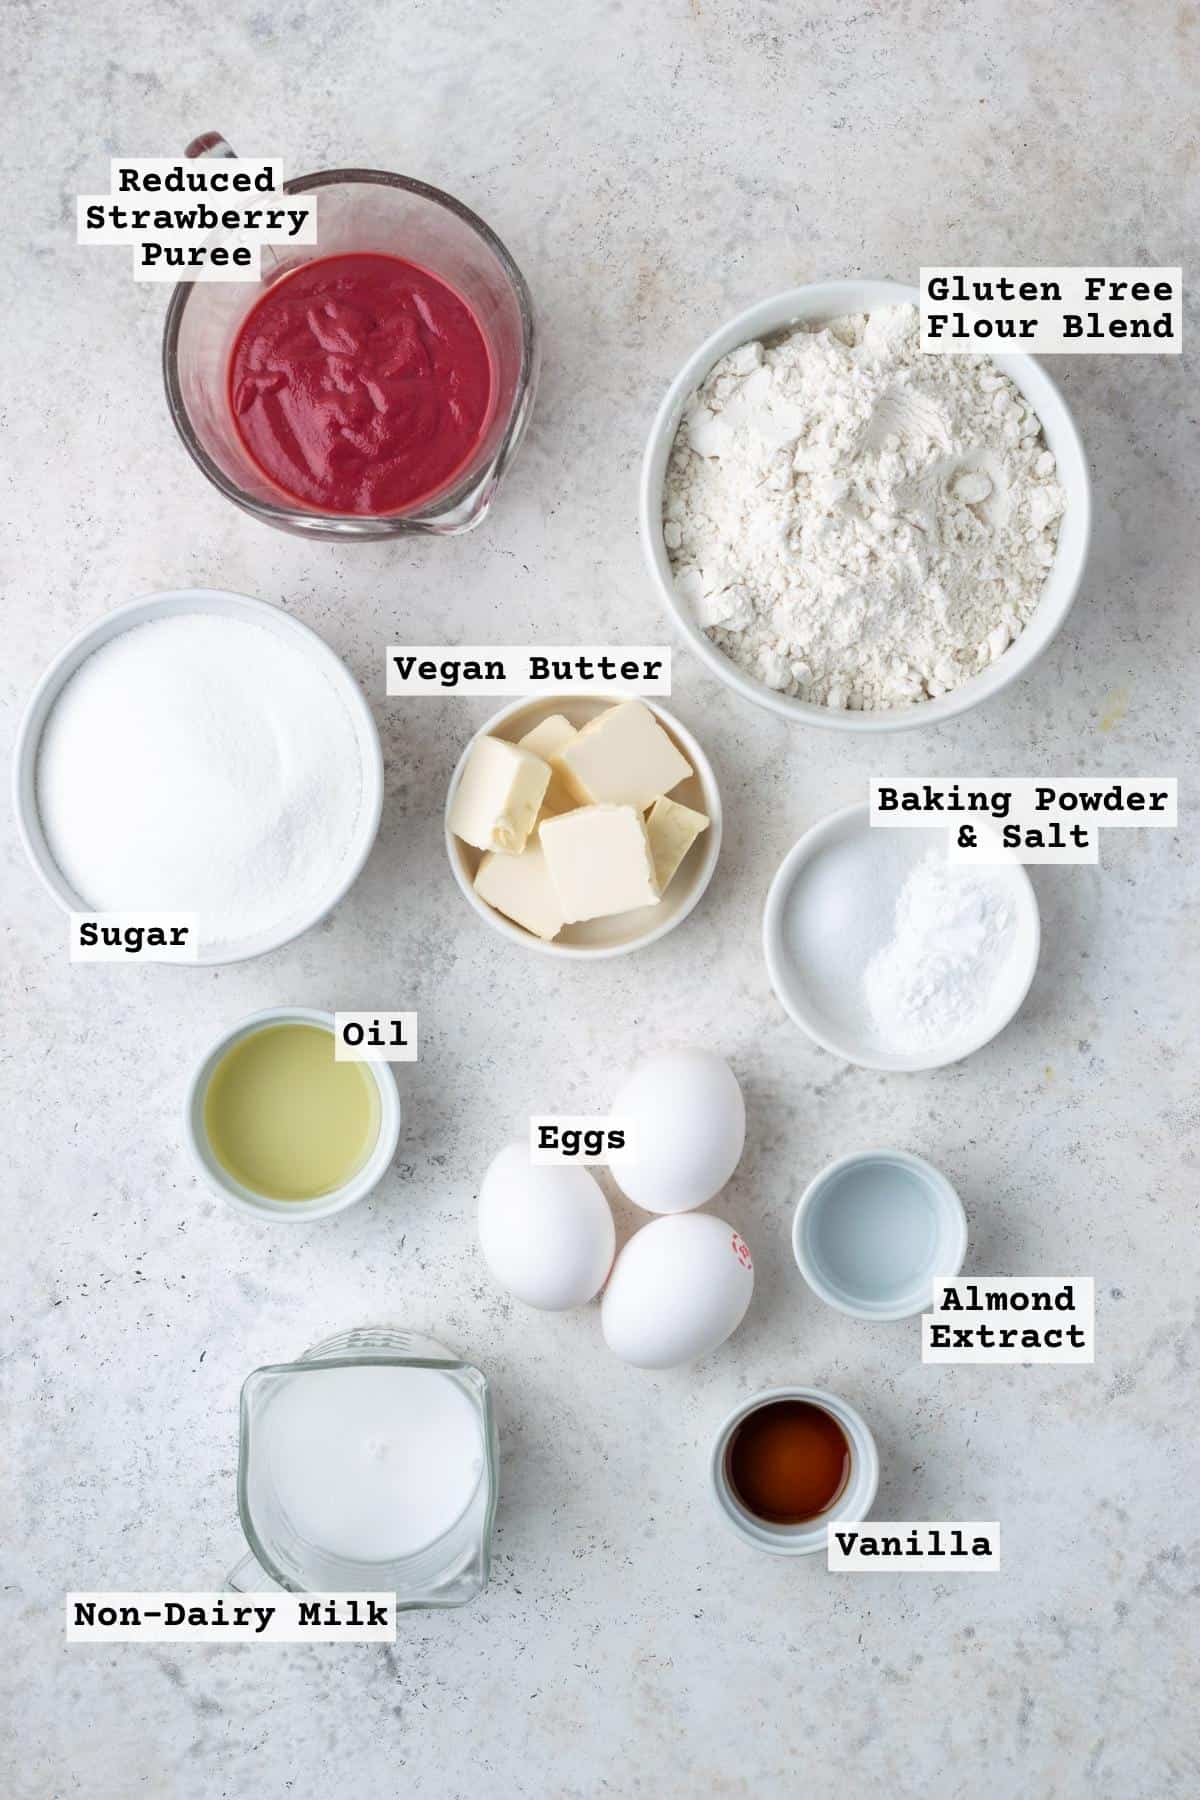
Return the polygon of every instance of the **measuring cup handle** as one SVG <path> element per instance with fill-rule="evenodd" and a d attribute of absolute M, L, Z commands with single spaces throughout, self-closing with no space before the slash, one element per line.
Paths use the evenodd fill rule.
<path fill-rule="evenodd" d="M 269 1576 L 252 1553 L 247 1553 L 225 1577 L 225 1587 L 233 1592 L 282 1591 L 279 1583 Z"/>
<path fill-rule="evenodd" d="M 221 133 L 217 131 L 210 131 L 201 134 L 192 140 L 185 149 L 184 155 L 186 159 L 236 159 L 237 154 Z M 279 257 L 269 244 L 263 244 L 262 255 L 277 271 L 281 266 Z"/>
<path fill-rule="evenodd" d="M 190 142 L 184 152 L 185 157 L 190 159 L 209 158 L 236 158 L 236 153 L 220 132 L 211 131 L 199 135 Z"/>

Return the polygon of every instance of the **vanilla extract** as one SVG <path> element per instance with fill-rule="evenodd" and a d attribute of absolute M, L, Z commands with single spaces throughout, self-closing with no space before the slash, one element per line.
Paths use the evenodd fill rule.
<path fill-rule="evenodd" d="M 726 1475 L 736 1499 L 750 1515 L 776 1527 L 804 1524 L 826 1512 L 842 1494 L 851 1476 L 851 1445 L 838 1421 L 825 1408 L 803 1399 L 786 1398 L 766 1403 L 747 1414 L 734 1431 L 726 1452 Z"/>

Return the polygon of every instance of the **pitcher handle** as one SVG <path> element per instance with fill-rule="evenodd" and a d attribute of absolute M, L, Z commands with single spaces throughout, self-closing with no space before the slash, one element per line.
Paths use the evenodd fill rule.
<path fill-rule="evenodd" d="M 225 1578 L 225 1588 L 235 1592 L 283 1591 L 277 1581 L 266 1572 L 252 1553 L 247 1552 L 235 1565 Z"/>
<path fill-rule="evenodd" d="M 183 154 L 188 159 L 236 159 L 237 153 L 219 131 L 212 130 L 199 135 L 189 142 Z M 272 245 L 264 243 L 261 249 L 262 257 L 278 269 L 280 260 Z"/>
<path fill-rule="evenodd" d="M 220 132 L 210 131 L 197 136 L 189 143 L 184 152 L 185 157 L 190 159 L 209 158 L 236 158 L 236 153 Z"/>

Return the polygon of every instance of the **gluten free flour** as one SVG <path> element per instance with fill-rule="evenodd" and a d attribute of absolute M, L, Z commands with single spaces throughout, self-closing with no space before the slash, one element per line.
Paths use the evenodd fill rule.
<path fill-rule="evenodd" d="M 89 909 L 196 912 L 198 939 L 213 946 L 261 934 L 314 907 L 333 890 L 348 856 L 363 799 L 363 772 L 353 721 L 340 695 L 318 666 L 291 642 L 262 627 L 226 615 L 176 614 L 131 627 L 97 649 L 63 687 L 44 728 L 37 765 L 37 802 L 46 842 L 62 874 Z"/>
<path fill-rule="evenodd" d="M 782 693 L 834 709 L 887 710 L 949 693 L 1001 656 L 1030 619 L 1054 555 L 1065 498 L 1038 419 L 1013 383 L 985 356 L 920 354 L 918 309 L 908 304 L 839 319 L 820 330 L 796 328 L 771 341 L 746 343 L 717 363 L 686 407 L 669 463 L 664 496 L 664 537 L 679 592 L 708 636 L 740 669 Z"/>

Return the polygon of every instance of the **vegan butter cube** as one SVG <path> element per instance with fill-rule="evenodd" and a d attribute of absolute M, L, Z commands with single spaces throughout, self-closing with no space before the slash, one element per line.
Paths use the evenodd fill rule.
<path fill-rule="evenodd" d="M 663 894 L 695 840 L 708 828 L 709 820 L 705 815 L 663 795 L 656 800 L 645 821 L 659 889 Z"/>
<path fill-rule="evenodd" d="M 562 714 L 554 714 L 542 721 L 517 742 L 520 746 L 551 764 L 553 756 L 578 735 L 576 730 Z M 552 767 L 551 777 L 541 809 L 541 816 L 552 816 L 573 809 L 578 803 L 557 770 Z"/>
<path fill-rule="evenodd" d="M 691 767 L 650 711 L 636 700 L 615 705 L 594 719 L 552 755 L 552 763 L 580 804 L 629 804 L 641 811 L 692 773 Z"/>
<path fill-rule="evenodd" d="M 566 922 L 576 922 L 612 915 L 657 902 L 660 898 L 646 827 L 640 811 L 633 805 L 595 804 L 544 821 L 539 828 L 539 839 Z"/>
<path fill-rule="evenodd" d="M 561 904 L 548 872 L 545 855 L 536 839 L 519 855 L 499 855 L 489 852 L 482 858 L 474 880 L 475 891 L 490 905 L 537 937 L 548 940 L 557 936 L 565 921 Z"/>
<path fill-rule="evenodd" d="M 551 774 L 550 765 L 525 748 L 488 735 L 478 740 L 470 755 L 451 808 L 449 826 L 452 833 L 480 850 L 518 855 L 523 851 L 548 788 Z"/>

